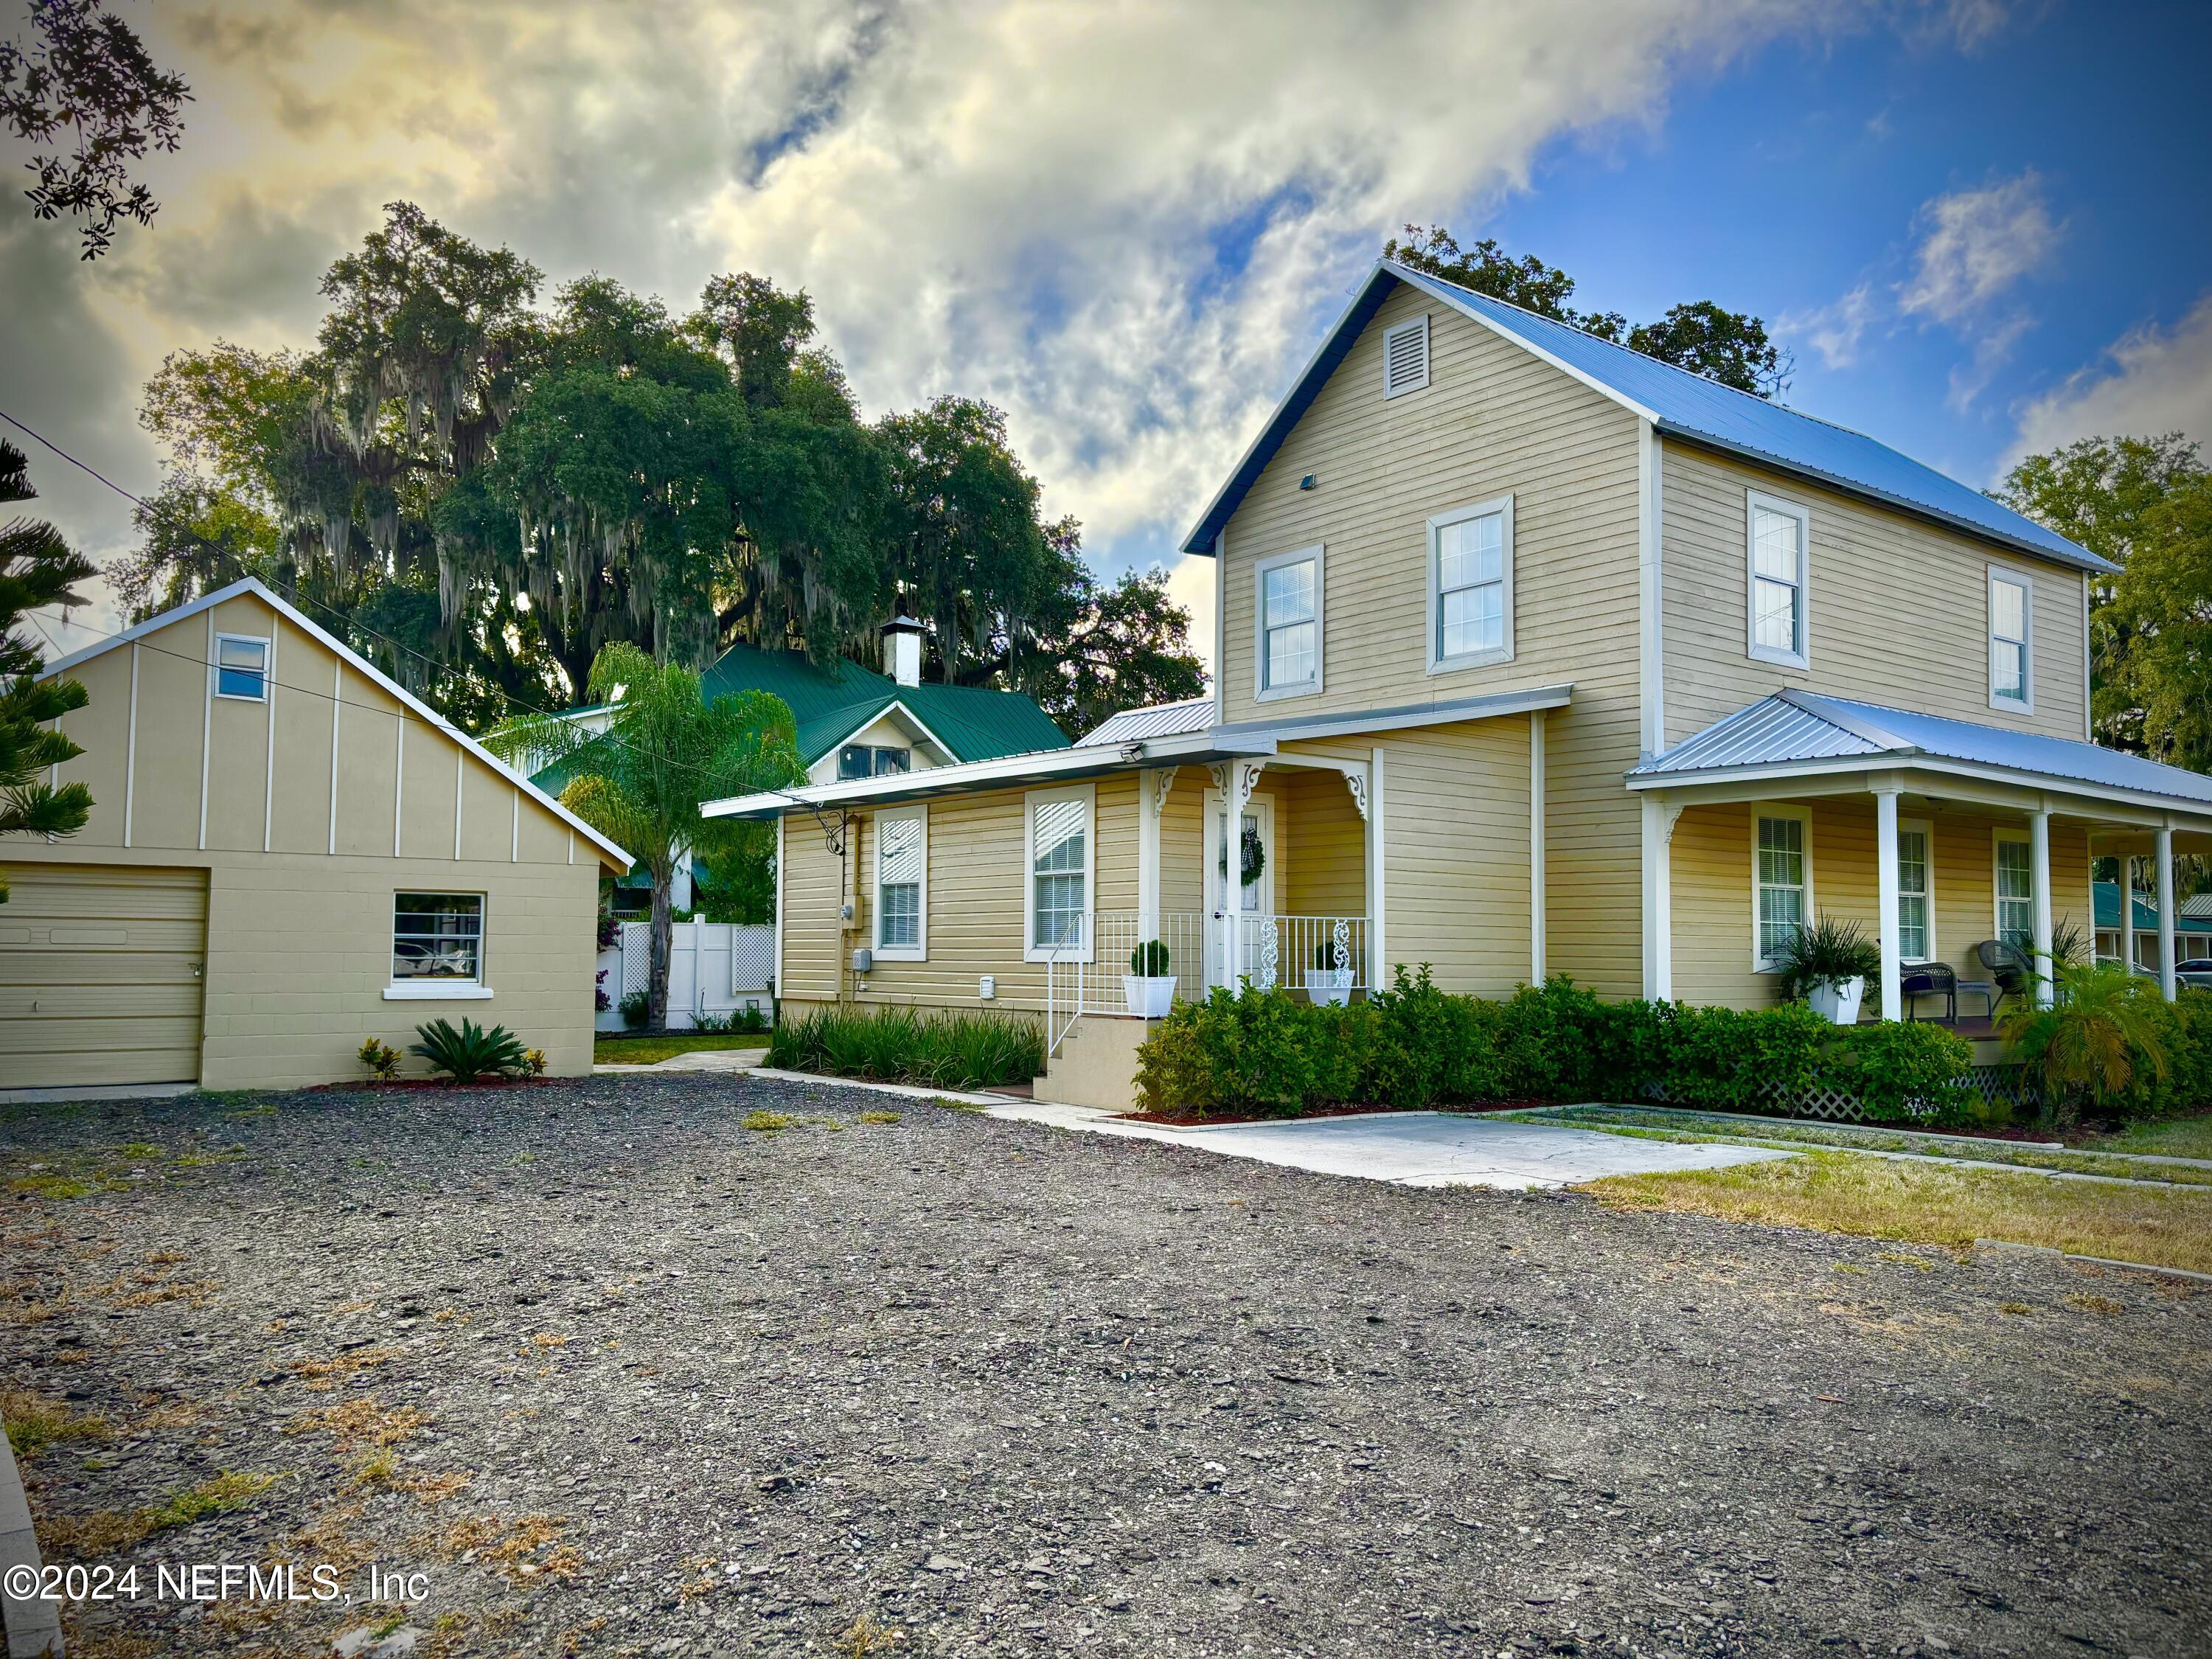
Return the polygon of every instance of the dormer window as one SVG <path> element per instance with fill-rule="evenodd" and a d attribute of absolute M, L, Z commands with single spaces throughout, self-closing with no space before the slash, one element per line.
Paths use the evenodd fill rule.
<path fill-rule="evenodd" d="M 1425 388 L 1429 384 L 1429 325 L 1426 314 L 1387 329 L 1382 337 L 1385 374 L 1384 392 L 1386 399 Z"/>

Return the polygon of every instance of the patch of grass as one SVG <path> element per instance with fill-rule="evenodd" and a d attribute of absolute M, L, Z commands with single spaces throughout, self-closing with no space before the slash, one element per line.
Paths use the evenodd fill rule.
<path fill-rule="evenodd" d="M 933 1097 L 930 1103 L 939 1109 L 971 1115 L 984 1115 L 988 1109 L 983 1103 L 939 1096 Z"/>
<path fill-rule="evenodd" d="M 2098 1150 L 2117 1152 L 2212 1159 L 2212 1114 L 2162 1121 L 2132 1125 L 2118 1132 L 2094 1137 L 2086 1144 Z"/>
<path fill-rule="evenodd" d="M 685 1033 L 653 1036 L 603 1036 L 594 1039 L 594 1062 L 599 1064 L 651 1066 L 675 1055 L 692 1053 L 746 1050 L 768 1047 L 769 1040 L 768 1034 Z"/>
<path fill-rule="evenodd" d="M 895 1124 L 900 1121 L 900 1114 L 883 1111 L 861 1112 L 858 1120 L 860 1123 L 871 1125 L 885 1125 Z"/>
<path fill-rule="evenodd" d="M 740 1127 L 747 1130 L 760 1132 L 776 1132 L 798 1127 L 801 1120 L 793 1115 L 764 1109 L 756 1109 L 742 1120 Z"/>
<path fill-rule="evenodd" d="M 327 1360 L 304 1360 L 294 1362 L 289 1370 L 311 1390 L 325 1391 L 365 1369 L 385 1364 L 399 1354 L 398 1349 L 369 1347 L 343 1352 Z"/>
<path fill-rule="evenodd" d="M 188 1525 L 212 1515 L 234 1512 L 249 1506 L 258 1496 L 284 1477 L 281 1473 L 260 1474 L 225 1471 L 200 1485 L 171 1495 L 161 1502 L 131 1512 L 106 1511 L 45 1518 L 40 1526 L 41 1538 L 52 1555 L 72 1560 L 87 1560 L 130 1549 L 155 1533 Z"/>
<path fill-rule="evenodd" d="M 112 1431 L 105 1419 L 96 1415 L 79 1413 L 65 1404 L 23 1389 L 0 1392 L 0 1419 L 4 1419 L 9 1443 L 19 1459 L 27 1460 L 49 1446 L 75 1441 L 106 1439 Z"/>
<path fill-rule="evenodd" d="M 1611 1109 L 1602 1111 L 1563 1108 L 1500 1115 L 1521 1121 L 1559 1123 L 1625 1136 L 1694 1144 L 1743 1144 L 1782 1150 L 1822 1146 L 2001 1164 L 2024 1169 L 2161 1181 L 2180 1185 L 2212 1186 L 2212 1170 L 2136 1163 L 2091 1151 L 2051 1152 L 1992 1139 L 1966 1145 L 1897 1130 L 1778 1121 L 1771 1125 Z"/>
<path fill-rule="evenodd" d="M 2073 1253 L 2212 1273 L 2212 1194 L 2182 1188 L 2169 1189 L 2026 1178 L 2010 1173 L 1864 1158 L 1841 1152 L 1809 1151 L 1801 1157 L 1711 1170 L 1607 1177 L 1583 1188 L 1613 1208 L 1683 1211 L 1735 1221 L 1793 1226 L 1964 1250 L 1978 1237 L 2051 1247 Z"/>

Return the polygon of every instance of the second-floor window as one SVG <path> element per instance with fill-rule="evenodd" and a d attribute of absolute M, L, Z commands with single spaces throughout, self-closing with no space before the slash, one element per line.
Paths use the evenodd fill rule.
<path fill-rule="evenodd" d="M 1992 568 L 1989 574 L 1990 699 L 1992 708 L 2032 711 L 2032 586 L 2027 576 Z"/>
<path fill-rule="evenodd" d="M 1429 668 L 1433 672 L 1507 660 L 1512 656 L 1513 498 L 1506 496 L 1437 515 L 1429 520 Z"/>
<path fill-rule="evenodd" d="M 1801 668 L 1808 666 L 1808 613 L 1809 517 L 1802 507 L 1753 491 L 1747 495 L 1750 622 L 1748 654 L 1755 659 Z"/>
<path fill-rule="evenodd" d="M 840 750 L 838 778 L 846 781 L 908 772 L 911 769 L 911 750 L 903 747 L 859 744 L 846 744 Z"/>
<path fill-rule="evenodd" d="M 1264 558 L 1256 565 L 1256 697 L 1261 700 L 1316 691 L 1321 688 L 1322 550 L 1317 546 Z"/>

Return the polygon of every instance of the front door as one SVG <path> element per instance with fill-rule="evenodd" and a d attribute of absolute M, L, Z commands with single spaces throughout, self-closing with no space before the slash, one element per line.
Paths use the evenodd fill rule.
<path fill-rule="evenodd" d="M 1206 799 L 1205 890 L 1206 894 L 1206 981 L 1208 988 L 1230 983 L 1224 960 L 1224 912 L 1232 908 L 1238 920 L 1240 972 L 1246 978 L 1258 975 L 1262 919 L 1274 915 L 1277 877 L 1273 800 L 1255 795 L 1243 810 L 1236 848 L 1224 856 L 1228 814 L 1224 796 L 1209 790 Z M 1233 902 L 1231 896 L 1232 859 L 1238 866 Z M 1249 848 L 1257 848 L 1259 869 L 1252 871 Z"/>

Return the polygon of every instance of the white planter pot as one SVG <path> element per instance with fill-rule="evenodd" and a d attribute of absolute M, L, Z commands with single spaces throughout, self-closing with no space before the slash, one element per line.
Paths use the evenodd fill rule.
<path fill-rule="evenodd" d="M 1837 1025 L 1852 1025 L 1858 1022 L 1865 981 L 1862 975 L 1846 981 L 1821 982 L 1814 986 L 1809 992 L 1808 1000 L 1812 1010 Z"/>
<path fill-rule="evenodd" d="M 1177 976 L 1147 976 L 1124 975 L 1123 979 L 1125 996 L 1131 1014 L 1148 1018 L 1165 1018 L 1171 1010 Z"/>
<path fill-rule="evenodd" d="M 1344 1006 L 1347 1004 L 1353 975 L 1352 968 L 1331 969 L 1310 969 L 1305 971 L 1304 988 L 1311 1002 L 1316 1006 Z"/>

